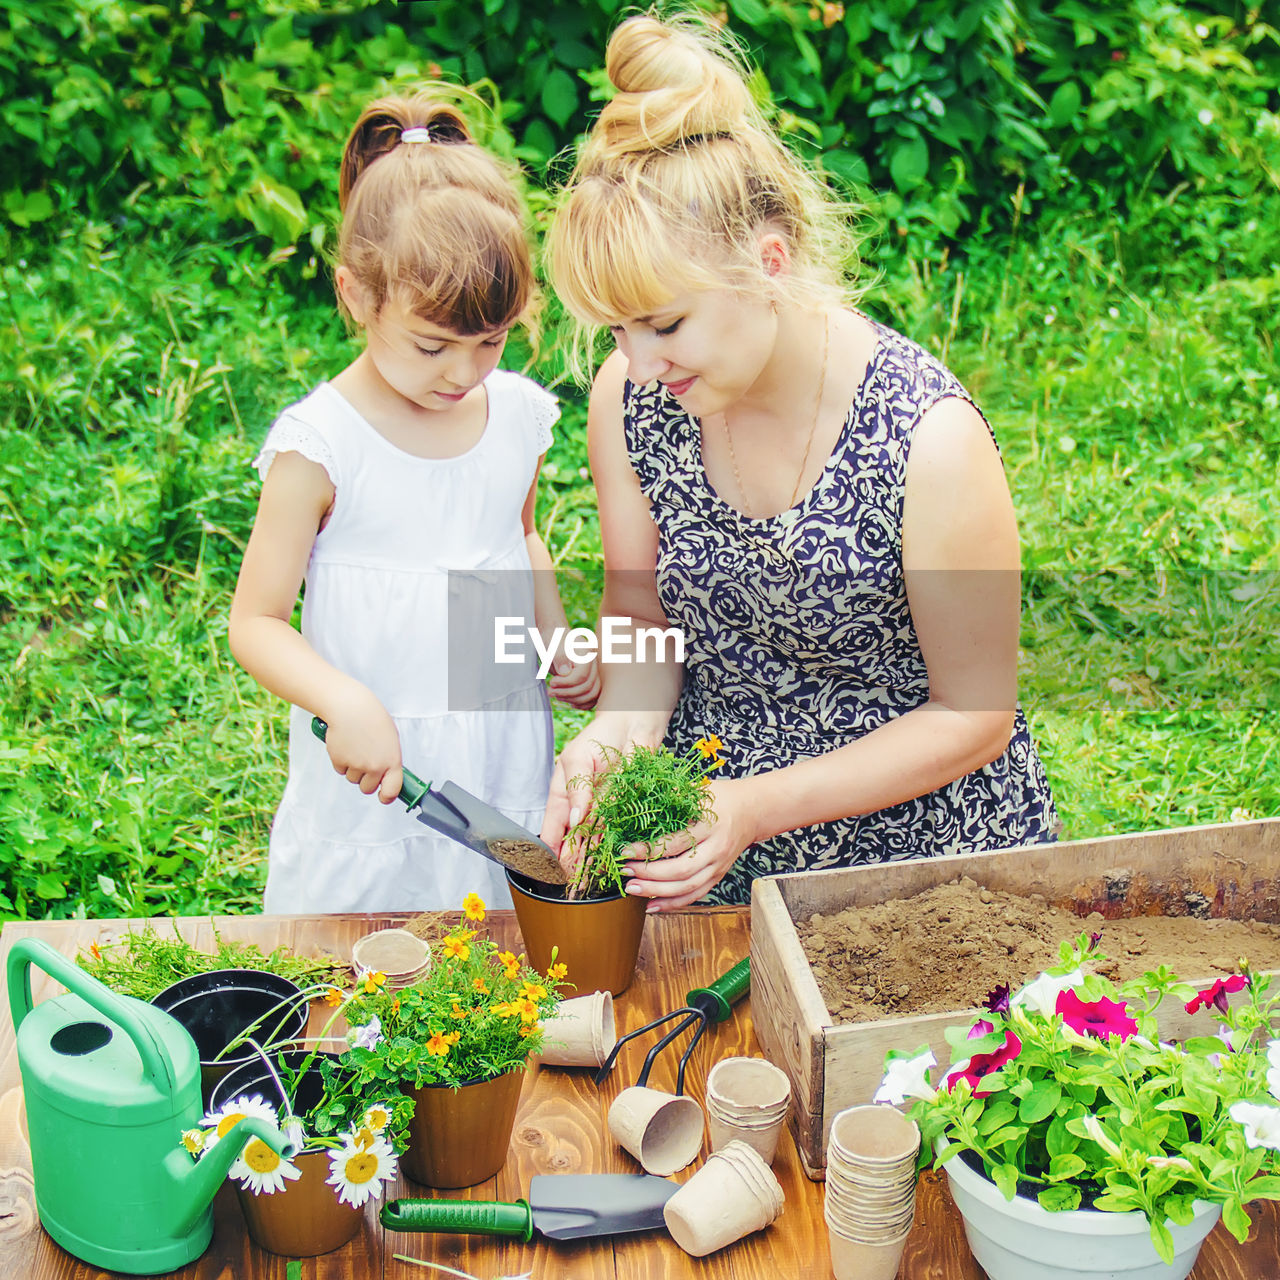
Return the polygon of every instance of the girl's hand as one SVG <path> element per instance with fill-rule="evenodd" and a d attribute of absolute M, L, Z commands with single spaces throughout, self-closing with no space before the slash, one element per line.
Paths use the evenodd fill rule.
<path fill-rule="evenodd" d="M 403 781 L 400 742 L 395 724 L 378 699 L 366 688 L 344 706 L 338 714 L 324 717 L 328 724 L 325 745 L 335 772 L 343 775 L 366 795 L 377 792 L 380 803 L 390 804 L 398 797 Z"/>
<path fill-rule="evenodd" d="M 761 837 L 761 818 L 751 798 L 751 779 L 721 779 L 710 784 L 714 817 L 672 837 L 665 845 L 661 856 L 652 861 L 630 861 L 625 865 L 631 876 L 627 884 L 628 893 L 653 899 L 647 911 L 654 913 L 690 904 L 704 897 L 727 873 L 744 850 Z"/>
<path fill-rule="evenodd" d="M 554 673 L 548 681 L 548 688 L 553 697 L 580 710 L 588 710 L 594 707 L 599 697 L 601 686 L 598 664 L 595 658 L 584 664 L 573 664 L 566 656 L 556 658 Z"/>

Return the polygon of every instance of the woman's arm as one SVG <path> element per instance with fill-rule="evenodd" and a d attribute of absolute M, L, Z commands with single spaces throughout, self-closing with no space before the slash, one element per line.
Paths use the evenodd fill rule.
<path fill-rule="evenodd" d="M 876 811 L 934 790 L 998 758 L 1007 746 L 1014 722 L 1020 598 L 1020 566 L 1016 520 L 999 456 L 982 418 L 968 402 L 951 397 L 930 408 L 916 428 L 907 465 L 902 535 L 904 572 L 911 613 L 930 681 L 928 701 L 842 748 L 771 773 L 712 783 L 716 819 L 670 841 L 668 856 L 650 863 L 633 863 L 629 891 L 660 899 L 664 908 L 696 901 L 717 884 L 746 846 L 796 828 Z"/>
<path fill-rule="evenodd" d="M 291 619 L 314 540 L 333 506 L 334 488 L 323 468 L 295 451 L 277 453 L 264 482 L 258 511 L 242 564 L 231 608 L 228 633 L 232 654 L 263 687 L 327 721 L 326 746 L 334 767 L 367 794 L 377 791 L 383 804 L 395 799 L 401 787 L 400 746 L 394 723 L 375 695 L 364 685 L 326 662 L 292 625 Z"/>
<path fill-rule="evenodd" d="M 591 470 L 597 492 L 605 570 L 601 618 L 631 618 L 632 626 L 667 628 L 668 623 L 658 599 L 655 575 L 659 535 L 627 453 L 623 423 L 623 391 L 626 375 L 626 359 L 616 352 L 602 365 L 594 382 L 588 408 L 588 445 Z M 568 786 L 573 777 L 588 777 L 605 767 L 602 745 L 621 750 L 635 741 L 654 746 L 661 742 L 680 691 L 683 673 L 682 663 L 663 662 L 650 652 L 647 661 L 600 664 L 601 691 L 594 718 L 562 751 L 554 772 L 542 837 L 554 848 L 558 848 L 566 831 L 580 820 L 590 799 L 586 788 Z"/>

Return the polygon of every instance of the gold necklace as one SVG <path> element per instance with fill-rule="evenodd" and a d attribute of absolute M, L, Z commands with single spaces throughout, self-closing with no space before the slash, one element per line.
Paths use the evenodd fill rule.
<path fill-rule="evenodd" d="M 818 423 L 825 390 L 829 345 L 830 321 L 829 315 L 824 318 L 824 344 L 820 380 L 814 406 L 813 417 L 792 494 L 787 505 L 789 509 L 795 506 L 810 454 Z M 726 412 L 723 416 L 724 430 L 734 477 L 743 503 L 743 514 L 750 518 L 755 517 L 743 484 L 728 422 L 728 417 Z"/>

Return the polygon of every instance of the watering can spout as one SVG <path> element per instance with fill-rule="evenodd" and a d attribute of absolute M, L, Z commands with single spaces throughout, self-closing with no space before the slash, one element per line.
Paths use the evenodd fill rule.
<path fill-rule="evenodd" d="M 180 1219 L 169 1227 L 176 1235 L 186 1233 L 209 1206 L 226 1177 L 230 1166 L 253 1138 L 258 1138 L 279 1154 L 283 1153 L 287 1140 L 284 1134 L 272 1124 L 255 1117 L 246 1117 L 238 1122 L 226 1135 L 193 1166 L 187 1153 L 179 1146 L 171 1153 L 167 1163 L 174 1185 L 174 1202 Z"/>

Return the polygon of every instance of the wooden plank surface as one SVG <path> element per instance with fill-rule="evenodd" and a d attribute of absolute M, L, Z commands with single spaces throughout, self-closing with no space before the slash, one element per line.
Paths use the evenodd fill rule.
<path fill-rule="evenodd" d="M 301 1263 L 303 1280 L 433 1280 L 444 1273 L 397 1260 L 396 1254 L 449 1266 L 482 1280 L 529 1274 L 536 1280 L 783 1280 L 831 1275 L 822 1210 L 822 1185 L 805 1178 L 793 1143 L 785 1134 L 774 1168 L 787 1196 L 785 1212 L 770 1228 L 705 1259 L 691 1259 L 662 1233 L 567 1244 L 535 1240 L 528 1245 L 457 1236 L 417 1236 L 383 1232 L 372 1204 L 361 1235 L 342 1250 Z M 446 1194 L 471 1199 L 518 1198 L 534 1173 L 634 1171 L 639 1167 L 611 1141 L 604 1122 L 608 1104 L 621 1088 L 635 1081 L 653 1034 L 627 1046 L 610 1078 L 598 1088 L 587 1071 L 533 1067 L 526 1077 L 508 1161 L 497 1177 L 476 1188 Z M 749 952 L 749 925 L 745 909 L 696 909 L 653 918 L 647 924 L 636 981 L 616 1002 L 620 1034 L 680 1006 L 688 989 L 708 984 Z M 7 1280 L 100 1280 L 106 1274 L 70 1257 L 46 1236 L 35 1221 L 29 1157 L 20 1121 L 20 1080 L 7 1004 L 0 1018 L 0 1276 Z M 214 924 L 224 939 L 255 942 L 266 950 L 284 943 L 305 954 L 348 954 L 351 943 L 370 928 L 403 922 L 404 916 L 234 917 L 178 921 L 181 934 L 198 945 L 211 945 Z M 927 1173 L 921 1181 L 915 1229 L 908 1242 L 898 1280 L 980 1280 L 942 1176 Z M 233 1187 L 227 1186 L 215 1198 L 215 1241 L 201 1259 L 173 1275 L 180 1280 L 286 1280 L 287 1259 L 267 1254 L 248 1242 Z M 1239 1246 L 1218 1228 L 1205 1246 L 1192 1280 L 1270 1280 L 1280 1269 L 1280 1218 L 1269 1204 L 1258 1213 L 1249 1245 Z M 750 995 L 737 1006 L 733 1018 L 709 1029 L 691 1056 L 685 1091 L 701 1102 L 707 1070 L 724 1055 L 760 1053 L 753 1031 Z M 144 921 L 73 921 L 6 925 L 0 936 L 0 964 L 18 937 L 42 937 L 68 956 Z M 660 1054 L 649 1082 L 661 1088 L 673 1088 L 679 1051 L 674 1044 Z M 505 946 L 519 942 L 513 915 L 495 911 L 487 923 Z M 36 974 L 32 992 L 37 1002 L 57 993 L 54 982 Z M 430 1195 L 429 1191 L 402 1179 L 391 1195 Z M 684 1182 L 702 1160 L 675 1177 Z"/>

